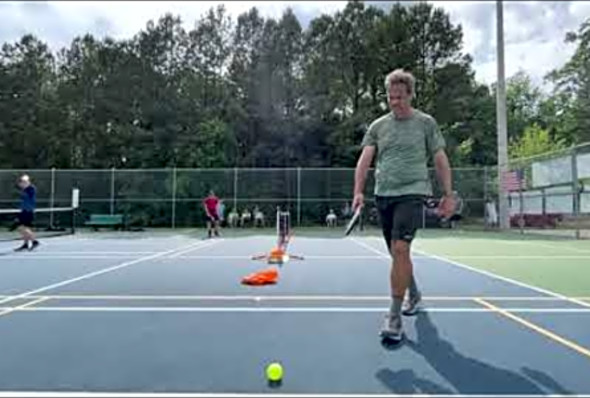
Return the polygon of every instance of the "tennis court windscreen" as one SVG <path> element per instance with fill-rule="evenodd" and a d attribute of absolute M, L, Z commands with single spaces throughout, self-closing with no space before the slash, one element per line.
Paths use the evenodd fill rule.
<path fill-rule="evenodd" d="M 75 209 L 69 207 L 65 208 L 61 207 L 59 208 L 42 208 L 36 209 L 32 228 L 38 238 L 43 238 L 68 235 L 75 233 Z M 20 210 L 16 209 L 0 209 L 0 241 L 8 241 L 21 239 L 20 235 L 17 229 Z"/>
<path fill-rule="evenodd" d="M 276 223 L 277 227 L 278 243 L 278 248 L 284 248 L 287 246 L 291 231 L 290 213 L 287 211 L 281 211 L 279 208 L 277 211 L 277 219 Z"/>

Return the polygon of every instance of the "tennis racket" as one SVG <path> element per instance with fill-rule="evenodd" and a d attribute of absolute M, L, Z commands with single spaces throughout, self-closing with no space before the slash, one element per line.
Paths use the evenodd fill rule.
<path fill-rule="evenodd" d="M 356 211 L 354 213 L 345 230 L 345 236 L 347 236 L 351 234 L 358 224 L 360 220 L 361 212 L 362 207 L 358 207 Z"/>

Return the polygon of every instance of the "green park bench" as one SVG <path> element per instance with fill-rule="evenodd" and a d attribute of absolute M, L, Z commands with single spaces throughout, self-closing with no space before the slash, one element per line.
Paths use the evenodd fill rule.
<path fill-rule="evenodd" d="M 99 227 L 114 227 L 116 230 L 123 226 L 123 215 L 119 214 L 112 214 L 114 215 L 106 214 L 91 214 L 89 220 L 85 222 L 85 226 L 93 227 L 94 230 L 98 230 Z"/>

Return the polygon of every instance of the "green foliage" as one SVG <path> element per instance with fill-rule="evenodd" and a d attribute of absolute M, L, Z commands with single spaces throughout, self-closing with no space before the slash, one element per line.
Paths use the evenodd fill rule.
<path fill-rule="evenodd" d="M 565 149 L 567 144 L 562 140 L 553 138 L 547 129 L 542 129 L 538 124 L 534 124 L 526 128 L 521 138 L 511 141 L 509 145 L 509 156 L 513 159 L 525 158 L 549 152 Z"/>
<path fill-rule="evenodd" d="M 0 167 L 138 168 L 145 167 L 355 166 L 362 138 L 370 122 L 388 111 L 383 77 L 394 68 L 406 68 L 417 78 L 415 106 L 435 116 L 446 139 L 453 166 L 494 164 L 496 160 L 495 90 L 476 84 L 470 56 L 462 52 L 463 32 L 442 8 L 422 2 L 409 5 L 393 4 L 387 11 L 352 0 L 341 10 L 332 15 L 317 15 L 304 30 L 293 10 L 288 9 L 278 18 L 263 18 L 255 7 L 232 20 L 223 6 L 211 8 L 187 29 L 180 18 L 169 13 L 149 23 L 129 40 L 99 39 L 89 34 L 75 38 L 68 47 L 52 54 L 42 41 L 28 34 L 14 43 L 5 43 L 0 52 Z M 535 123 L 555 141 L 571 144 L 590 139 L 590 23 L 585 23 L 578 31 L 567 35 L 567 41 L 578 44 L 577 52 L 565 66 L 549 76 L 557 88 L 551 96 L 545 96 L 523 71 L 507 80 L 508 129 L 510 141 L 516 144 Z"/>
<path fill-rule="evenodd" d="M 590 141 L 590 19 L 586 19 L 577 32 L 567 32 L 565 42 L 577 44 L 577 48 L 573 56 L 561 69 L 551 72 L 547 77 L 556 85 L 555 90 L 556 101 L 555 105 L 564 106 L 555 113 L 558 117 L 559 131 L 564 137 L 573 143 L 580 143 Z"/>

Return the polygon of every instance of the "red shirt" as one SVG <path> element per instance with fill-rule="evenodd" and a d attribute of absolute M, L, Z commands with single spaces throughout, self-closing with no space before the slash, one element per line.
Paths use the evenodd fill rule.
<path fill-rule="evenodd" d="M 217 206 L 219 202 L 219 199 L 215 196 L 208 196 L 203 202 L 204 204 L 210 214 L 213 215 L 217 214 Z"/>

